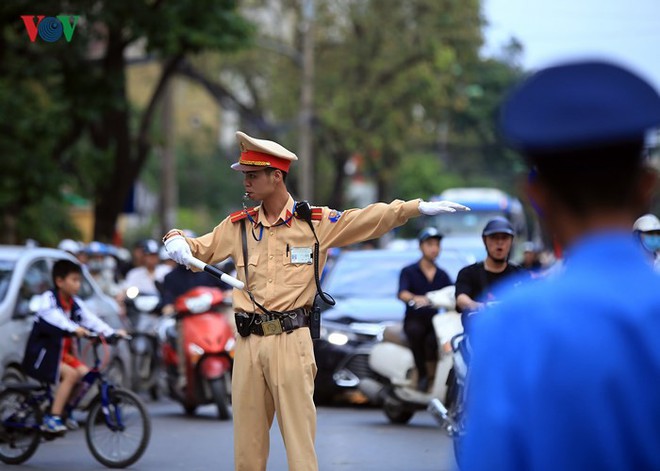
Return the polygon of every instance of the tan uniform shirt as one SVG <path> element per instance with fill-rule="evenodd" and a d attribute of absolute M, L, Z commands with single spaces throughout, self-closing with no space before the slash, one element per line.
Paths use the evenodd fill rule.
<path fill-rule="evenodd" d="M 249 287 L 257 301 L 270 310 L 283 311 L 303 307 L 311 307 L 316 293 L 313 263 L 292 263 L 292 254 L 304 252 L 305 248 L 313 249 L 315 240 L 308 223 L 292 216 L 294 199 L 290 196 L 277 222 L 271 225 L 266 219 L 260 206 L 256 208 L 256 213 L 252 218 L 254 223 L 246 219 Z M 325 207 L 316 209 L 317 220 L 312 221 L 320 243 L 319 272 L 323 269 L 327 256 L 327 250 L 331 247 L 339 247 L 380 237 L 392 229 L 405 223 L 412 217 L 419 216 L 418 200 L 406 201 L 396 200 L 389 204 L 376 203 L 361 209 L 352 209 L 341 212 Z M 186 238 L 194 256 L 206 263 L 215 264 L 231 256 L 236 263 L 237 277 L 245 282 L 241 234 L 241 221 L 232 222 L 232 217 L 227 217 L 209 233 L 197 238 Z M 235 310 L 245 312 L 259 312 L 245 291 L 234 290 L 233 301 Z"/>

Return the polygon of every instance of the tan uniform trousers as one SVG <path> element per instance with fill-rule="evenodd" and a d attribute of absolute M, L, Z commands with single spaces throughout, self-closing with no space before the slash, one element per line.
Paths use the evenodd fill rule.
<path fill-rule="evenodd" d="M 314 445 L 316 429 L 316 409 L 313 401 L 314 381 L 317 369 L 309 329 L 304 327 L 289 333 L 267 336 L 251 335 L 247 337 L 237 337 L 232 383 L 232 396 L 234 432 L 235 471 L 265 471 L 269 453 L 269 433 L 275 412 L 286 449 L 289 471 L 317 471 L 318 465 Z"/>

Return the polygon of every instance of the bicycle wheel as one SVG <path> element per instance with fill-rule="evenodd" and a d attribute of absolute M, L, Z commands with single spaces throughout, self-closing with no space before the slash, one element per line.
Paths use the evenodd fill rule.
<path fill-rule="evenodd" d="M 7 389 L 0 394 L 0 461 L 9 464 L 19 464 L 25 462 L 35 453 L 40 441 L 40 433 L 39 426 L 41 422 L 41 410 L 34 404 L 29 403 L 29 393 L 22 391 Z"/>
<path fill-rule="evenodd" d="M 94 457 L 105 466 L 112 468 L 124 468 L 133 464 L 142 456 L 150 440 L 151 425 L 149 417 L 143 404 L 137 395 L 130 391 L 113 387 L 109 392 L 108 417 L 104 415 L 100 394 L 94 401 L 90 409 L 86 425 L 86 440 L 89 448 Z"/>

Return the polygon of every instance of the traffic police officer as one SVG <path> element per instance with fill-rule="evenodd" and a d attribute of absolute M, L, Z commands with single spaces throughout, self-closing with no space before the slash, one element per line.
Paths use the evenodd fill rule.
<path fill-rule="evenodd" d="M 549 230 L 565 249 L 564 271 L 513 290 L 509 286 L 500 294 L 501 303 L 474 320 L 473 353 L 467 408 L 467 430 L 461 469 L 471 471 L 660 469 L 660 342 L 660 277 L 651 269 L 629 231 L 636 217 L 648 210 L 656 175 L 642 160 L 645 131 L 660 124 L 660 96 L 647 82 L 619 65 L 597 61 L 569 63 L 541 70 L 516 89 L 502 107 L 502 131 L 511 144 L 524 155 L 532 170 L 526 190 Z"/>
<path fill-rule="evenodd" d="M 323 268 L 329 248 L 343 246 L 379 237 L 421 213 L 429 215 L 468 209 L 453 202 L 395 201 L 389 204 L 377 203 L 362 209 L 353 209 L 341 212 L 324 207 L 311 208 L 310 223 L 300 218 L 302 214 L 286 187 L 285 180 L 292 162 L 297 160 L 296 155 L 275 142 L 258 139 L 236 132 L 241 152 L 239 161 L 232 165 L 232 169 L 243 172 L 246 195 L 261 205 L 231 214 L 209 233 L 197 238 L 185 238 L 180 230 L 172 229 L 165 237 L 170 257 L 184 265 L 190 254 L 211 265 L 232 256 L 236 262 L 237 274 L 249 292 L 234 290 L 233 301 L 238 320 L 249 319 L 247 335 L 237 338 L 233 373 L 232 400 L 234 417 L 235 469 L 252 471 L 265 470 L 269 451 L 269 431 L 275 413 L 283 437 L 290 470 L 316 470 L 318 466 L 314 446 L 316 419 L 313 392 L 316 367 L 309 328 L 309 314 L 315 295 L 313 256 L 316 237 L 319 242 L 319 271 Z M 259 304 L 269 311 L 282 314 L 280 329 L 274 327 L 271 317 L 265 315 Z M 247 226 L 243 237 L 242 225 Z"/>

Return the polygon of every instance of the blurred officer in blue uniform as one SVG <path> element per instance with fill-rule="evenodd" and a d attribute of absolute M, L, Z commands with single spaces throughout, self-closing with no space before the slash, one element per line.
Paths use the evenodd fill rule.
<path fill-rule="evenodd" d="M 548 68 L 533 75 L 511 94 L 502 109 L 501 123 L 504 136 L 526 159 L 531 169 L 527 192 L 548 229 L 566 250 L 563 271 L 514 290 L 503 287 L 500 304 L 474 321 L 474 353 L 468 393 L 467 426 L 461 470 L 515 471 L 520 470 L 660 470 L 660 280 L 629 232 L 634 220 L 648 210 L 657 175 L 642 160 L 645 131 L 660 124 L 660 96 L 648 83 L 629 71 L 613 64 L 600 62 L 576 62 Z"/>

